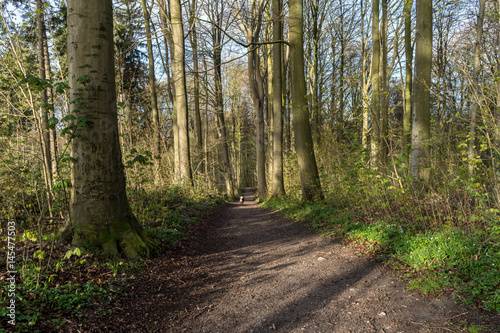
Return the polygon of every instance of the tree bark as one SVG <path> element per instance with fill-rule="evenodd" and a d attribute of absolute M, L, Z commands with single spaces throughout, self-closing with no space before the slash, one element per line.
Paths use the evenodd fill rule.
<path fill-rule="evenodd" d="M 302 189 L 302 195 L 304 200 L 308 201 L 323 198 L 315 156 L 310 124 L 308 108 L 306 96 L 306 86 L 304 72 L 303 28 L 303 5 L 302 0 L 289 0 L 289 35 L 290 57 L 290 68 L 292 87 L 292 102 L 293 126 L 295 137 L 295 148 L 297 153 Z"/>
<path fill-rule="evenodd" d="M 225 181 L 226 193 L 229 197 L 234 195 L 234 185 L 228 145 L 227 131 L 225 123 L 224 110 L 224 104 L 222 88 L 222 46 L 222 33 L 221 29 L 223 9 L 222 4 L 217 1 L 215 5 L 214 21 L 212 25 L 213 51 L 214 74 L 215 98 L 214 105 L 218 123 L 218 132 L 221 145 Z"/>
<path fill-rule="evenodd" d="M 405 26 L 405 55 L 406 59 L 405 74 L 404 108 L 403 121 L 403 136 L 402 149 L 404 157 L 406 161 L 406 165 L 409 165 L 410 158 L 411 138 L 412 103 L 412 73 L 413 51 L 411 37 L 411 33 L 412 29 L 411 24 L 411 11 L 413 3 L 413 0 L 405 0 L 404 4 Z"/>
<path fill-rule="evenodd" d="M 413 89 L 412 141 L 411 164 L 411 172 L 413 176 L 427 183 L 430 177 L 430 169 L 429 165 L 430 149 L 429 145 L 430 135 L 430 86 L 432 59 L 432 0 L 419 0 L 416 4 L 416 33 L 415 56 L 415 67 Z"/>
<path fill-rule="evenodd" d="M 148 60 L 148 75 L 150 94 L 151 111 L 153 128 L 153 148 L 155 183 L 159 183 L 159 164 L 161 140 L 160 137 L 159 114 L 155 75 L 154 56 L 152 42 L 152 37 L 150 25 L 150 18 L 151 20 L 150 10 L 147 6 L 146 0 L 142 0 L 142 5 L 147 42 Z"/>
<path fill-rule="evenodd" d="M 371 106 L 371 121 L 372 125 L 371 144 L 371 167 L 378 166 L 380 159 L 380 134 L 381 130 L 380 117 L 380 71 L 380 51 L 379 16 L 379 0 L 373 0 L 372 7 L 372 38 L 371 81 L 372 85 Z"/>
<path fill-rule="evenodd" d="M 380 41 L 381 46 L 380 55 L 381 59 L 380 70 L 380 100 L 381 120 L 380 132 L 380 151 L 379 158 L 381 165 L 386 165 L 389 147 L 388 146 L 388 123 L 389 101 L 388 96 L 389 92 L 388 71 L 388 38 L 387 34 L 388 18 L 387 8 L 388 4 L 388 0 L 382 0 L 382 16 L 380 32 Z"/>
<path fill-rule="evenodd" d="M 360 0 L 361 14 L 361 35 L 362 69 L 362 129 L 361 133 L 362 143 L 362 147 L 367 150 L 369 149 L 368 143 L 369 127 L 369 98 L 368 93 L 369 85 L 367 81 L 366 69 L 367 55 L 366 39 L 365 38 L 364 32 L 366 9 L 362 8 L 365 0 Z"/>
<path fill-rule="evenodd" d="M 196 24 L 196 0 L 192 0 L 190 8 L 190 41 L 193 54 L 193 68 L 194 86 L 193 97 L 194 101 L 195 121 L 196 130 L 197 138 L 197 148 L 200 153 L 203 149 L 202 124 L 200 106 L 200 84 L 199 75 L 198 52 L 198 44 Z M 203 170 L 203 161 L 199 169 Z"/>
<path fill-rule="evenodd" d="M 273 197 L 283 197 L 285 194 L 283 176 L 283 123 L 282 100 L 282 44 L 278 43 L 274 43 L 272 49 L 272 54 L 273 60 L 272 64 L 273 80 L 273 135 Z M 282 0 L 272 0 L 273 39 L 275 42 L 282 39 Z"/>
<path fill-rule="evenodd" d="M 253 106 L 256 113 L 256 155 L 257 183 L 259 198 L 262 201 L 267 198 L 266 163 L 265 134 L 264 97 L 265 99 L 264 82 L 265 77 L 262 76 L 260 66 L 259 47 L 254 44 L 259 42 L 264 5 L 264 1 L 251 1 L 251 11 L 252 15 L 249 26 L 245 26 L 243 19 L 239 16 L 241 26 L 246 33 L 247 43 L 249 44 L 248 51 L 248 66 L 249 88 Z"/>
<path fill-rule="evenodd" d="M 50 214 L 52 217 L 51 203 L 52 205 L 52 196 L 51 191 L 53 183 L 53 175 L 50 144 L 51 144 L 51 135 L 48 125 L 48 121 L 50 112 L 48 92 L 49 88 L 43 88 L 41 91 L 40 123 L 40 140 L 42 151 L 42 159 L 47 198 L 47 202 Z M 37 28 L 39 31 L 38 40 L 39 62 L 39 76 L 41 81 L 46 81 L 47 77 L 47 71 L 46 66 L 48 62 L 48 53 L 45 53 L 46 37 L 46 31 L 44 15 L 44 4 L 42 0 L 37 0 Z"/>
<path fill-rule="evenodd" d="M 113 13 L 111 0 L 90 0 L 86 1 L 68 0 L 68 37 L 67 42 L 69 70 L 70 100 L 80 102 L 71 104 L 71 112 L 78 118 L 75 123 L 77 136 L 71 142 L 72 162 L 71 179 L 72 184 L 70 208 L 73 237 L 73 245 L 99 247 L 111 255 L 116 255 L 121 252 L 128 257 L 149 257 L 152 243 L 132 213 L 127 198 L 125 187 L 125 176 L 119 141 L 116 101 L 113 38 Z"/>
<path fill-rule="evenodd" d="M 182 16 L 180 0 L 169 0 L 172 29 L 173 50 L 172 68 L 172 72 L 175 90 L 174 91 L 175 95 L 174 102 L 174 112 L 177 116 L 178 137 L 179 151 L 179 180 L 181 184 L 192 186 L 193 182 L 190 160 L 189 129 L 188 124 L 188 110 L 186 84 L 185 69 L 184 32 L 182 22 Z"/>
<path fill-rule="evenodd" d="M 172 105 L 172 125 L 173 147 L 174 159 L 173 182 L 176 184 L 180 182 L 179 171 L 180 173 L 179 144 L 179 136 L 177 120 L 177 114 L 174 110 L 174 102 L 175 98 L 174 89 L 174 85 L 172 84 L 171 67 L 169 59 L 173 59 L 174 57 L 172 34 L 171 27 L 167 24 L 170 22 L 169 9 L 164 0 L 158 0 L 158 4 L 160 8 L 160 22 L 162 29 L 164 40 L 165 49 L 166 49 L 164 61 L 164 68 L 167 79 L 167 95 Z"/>
<path fill-rule="evenodd" d="M 344 36 L 344 10 L 342 1 L 340 1 L 340 9 L 341 13 L 340 22 L 341 20 L 340 29 L 340 47 L 341 45 L 340 54 L 339 82 L 339 107 L 337 115 L 337 133 L 339 142 L 342 142 L 344 123 L 345 91 L 345 87 L 344 83 L 345 79 L 344 77 L 345 69 L 345 46 L 346 42 Z"/>
<path fill-rule="evenodd" d="M 51 72 L 50 58 L 48 44 L 44 13 L 45 9 L 43 8 L 44 2 L 37 0 L 37 9 L 39 6 L 40 13 L 38 13 L 39 21 L 39 35 L 43 44 L 43 54 L 45 78 L 50 80 Z M 57 174 L 58 170 L 57 155 L 57 132 L 55 126 L 51 126 L 48 129 L 49 142 L 48 149 L 50 153 L 49 159 L 51 164 L 50 170 L 52 174 L 51 180 L 53 185 L 56 181 L 58 176 Z M 46 103 L 48 104 L 47 113 L 47 119 L 49 120 L 55 117 L 53 94 L 53 90 L 50 86 L 45 89 L 46 93 Z"/>

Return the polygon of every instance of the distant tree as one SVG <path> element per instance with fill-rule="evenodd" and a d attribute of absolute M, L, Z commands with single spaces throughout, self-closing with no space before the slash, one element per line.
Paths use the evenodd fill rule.
<path fill-rule="evenodd" d="M 152 41 L 152 36 L 150 24 L 151 16 L 151 9 L 148 5 L 146 0 L 142 0 L 142 6 L 147 43 L 148 61 L 148 75 L 149 83 L 150 101 L 153 132 L 153 150 L 155 165 L 155 182 L 158 182 L 159 178 L 158 167 L 158 159 L 160 155 L 160 142 L 161 144 L 160 134 L 159 113 L 155 72 L 155 65 Z"/>
<path fill-rule="evenodd" d="M 86 1 L 68 0 L 68 50 L 70 97 L 72 101 L 71 113 L 75 118 L 75 136 L 71 143 L 72 154 L 70 220 L 66 227 L 66 235 L 73 231 L 72 240 L 74 245 L 97 247 L 112 255 L 117 255 L 121 252 L 128 257 L 149 257 L 152 243 L 134 216 L 128 202 L 125 187 L 125 176 L 118 133 L 113 44 L 113 13 L 111 0 L 92 0 Z"/>
<path fill-rule="evenodd" d="M 193 94 L 195 117 L 196 136 L 197 140 L 197 147 L 199 153 L 203 150 L 203 146 L 202 123 L 200 107 L 200 75 L 199 71 L 198 48 L 198 39 L 197 22 L 196 17 L 198 8 L 196 0 L 191 0 L 189 7 L 189 21 L 190 31 L 189 35 L 192 52 L 193 70 Z M 204 167 L 203 161 L 200 167 L 201 171 Z"/>
<path fill-rule="evenodd" d="M 118 100 L 122 105 L 124 119 L 120 123 L 122 133 L 126 133 L 126 139 L 123 143 L 130 149 L 134 147 L 144 128 L 139 110 L 150 106 L 145 104 L 147 100 L 142 97 L 146 95 L 145 87 L 147 87 L 148 78 L 147 67 L 143 62 L 145 56 L 142 49 L 144 45 L 140 42 L 140 36 L 143 32 L 143 14 L 138 3 L 132 0 L 121 0 L 114 8 L 114 39 L 116 54 L 116 66 L 118 90 L 119 95 Z"/>
<path fill-rule="evenodd" d="M 217 130 L 221 146 L 223 170 L 225 183 L 226 194 L 230 196 L 234 195 L 234 183 L 229 151 L 227 129 L 224 113 L 224 103 L 222 87 L 222 50 L 224 43 L 224 33 L 223 29 L 224 19 L 224 2 L 220 0 L 216 0 L 208 4 L 207 13 L 210 19 L 211 25 L 212 49 L 211 53 L 213 62 L 214 74 L 214 107 L 217 120 Z"/>
<path fill-rule="evenodd" d="M 265 200 L 267 196 L 266 163 L 265 148 L 265 117 L 264 113 L 265 103 L 265 75 L 262 75 L 260 49 L 258 45 L 262 27 L 263 16 L 266 2 L 262 0 L 258 1 L 251 1 L 251 8 L 248 9 L 252 15 L 245 20 L 240 14 L 240 8 L 236 9 L 242 30 L 244 31 L 248 47 L 248 67 L 249 87 L 253 105 L 256 114 L 257 130 L 256 129 L 257 177 L 259 200 Z"/>
<path fill-rule="evenodd" d="M 486 0 L 479 0 L 479 11 L 477 16 L 476 31 L 476 39 L 474 49 L 474 58 L 472 78 L 473 90 L 473 94 L 479 95 L 479 76 L 481 53 L 483 42 L 483 33 L 484 17 Z M 474 165 L 473 161 L 476 157 L 476 139 L 477 115 L 480 109 L 480 105 L 478 98 L 474 98 L 475 101 L 472 107 L 471 111 L 470 134 L 468 151 L 469 165 L 469 172 L 472 176 L 474 172 Z"/>

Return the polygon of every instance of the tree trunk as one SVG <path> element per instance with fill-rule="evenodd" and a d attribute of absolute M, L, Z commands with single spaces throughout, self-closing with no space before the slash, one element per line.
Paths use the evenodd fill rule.
<path fill-rule="evenodd" d="M 172 110 L 173 108 L 175 97 L 174 90 L 174 86 L 172 83 L 172 77 L 170 72 L 171 68 L 169 58 L 173 60 L 174 55 L 173 47 L 172 32 L 167 24 L 170 19 L 167 6 L 164 0 L 158 0 L 160 11 L 159 15 L 164 39 L 165 51 L 166 49 L 164 67 L 167 79 L 167 95 L 172 105 Z M 178 184 L 180 180 L 179 174 L 180 170 L 179 147 L 179 135 L 177 121 L 177 114 L 173 109 L 172 116 L 172 126 L 173 146 L 174 160 L 173 183 Z"/>
<path fill-rule="evenodd" d="M 48 88 L 43 88 L 41 92 L 40 123 L 40 139 L 42 151 L 42 157 L 44 176 L 46 188 L 47 200 L 50 215 L 52 216 L 51 203 L 52 205 L 52 197 L 51 192 L 53 181 L 53 175 L 50 146 L 51 140 L 50 132 L 48 126 L 48 122 L 50 111 L 49 103 Z M 48 62 L 48 53 L 45 53 L 46 36 L 46 32 L 44 15 L 43 0 L 37 0 L 37 27 L 39 31 L 38 40 L 39 62 L 39 75 L 41 81 L 46 81 L 47 77 L 46 65 Z"/>
<path fill-rule="evenodd" d="M 337 133 L 339 142 L 342 142 L 344 124 L 345 90 L 344 82 L 345 80 L 344 76 L 345 70 L 345 51 L 344 28 L 344 10 L 343 5 L 341 0 L 340 5 L 341 14 L 340 21 L 341 21 L 340 28 L 340 44 L 341 48 L 340 53 L 339 83 L 339 108 L 337 114 Z"/>
<path fill-rule="evenodd" d="M 36 1 L 40 11 L 38 15 L 40 22 L 39 31 L 39 35 L 43 44 L 43 54 L 45 78 L 50 80 L 51 72 L 50 59 L 46 31 L 46 27 L 44 15 L 43 1 Z M 50 126 L 48 130 L 49 140 L 48 149 L 50 153 L 49 159 L 51 163 L 51 167 L 50 170 L 52 174 L 51 179 L 53 185 L 58 178 L 57 173 L 58 162 L 57 164 L 57 132 L 55 126 Z M 46 103 L 48 104 L 47 113 L 47 119 L 49 120 L 55 117 L 53 95 L 53 90 L 50 86 L 45 89 L 46 93 Z"/>
<path fill-rule="evenodd" d="M 432 0 L 419 0 L 416 4 L 416 33 L 415 56 L 415 68 L 413 88 L 413 106 L 412 131 L 411 174 L 415 177 L 427 183 L 430 177 L 429 159 L 430 155 L 430 149 L 429 145 L 430 135 L 430 94 L 432 55 Z"/>
<path fill-rule="evenodd" d="M 97 247 L 112 255 L 116 255 L 121 252 L 128 257 L 149 257 L 152 243 L 132 213 L 127 198 L 125 187 L 125 176 L 119 140 L 116 101 L 113 38 L 113 13 L 111 0 L 90 0 L 86 1 L 68 0 L 68 37 L 67 42 L 69 70 L 70 100 L 81 100 L 85 102 L 72 104 L 71 111 L 78 119 L 75 123 L 77 136 L 71 142 L 72 162 L 71 179 L 72 184 L 70 208 L 72 225 L 67 225 L 73 232 L 73 244 Z"/>
<path fill-rule="evenodd" d="M 158 103 L 156 87 L 154 60 L 154 56 L 152 42 L 152 37 L 150 25 L 150 10 L 147 6 L 146 0 L 142 0 L 142 5 L 147 42 L 148 58 L 148 74 L 150 94 L 151 111 L 153 128 L 153 146 L 154 168 L 155 177 L 154 178 L 155 183 L 159 183 L 159 164 L 161 139 L 160 138 L 159 115 Z"/>
<path fill-rule="evenodd" d="M 203 149 L 202 124 L 200 108 L 200 86 L 199 75 L 198 52 L 198 46 L 196 24 L 196 1 L 192 0 L 190 8 L 190 25 L 191 29 L 190 36 L 190 41 L 192 50 L 193 62 L 194 92 L 193 90 L 194 107 L 195 115 L 195 120 L 197 139 L 197 148 L 200 153 Z M 203 160 L 200 169 L 203 170 Z"/>
<path fill-rule="evenodd" d="M 371 107 L 371 120 L 372 124 L 371 147 L 371 163 L 372 167 L 377 166 L 380 162 L 380 135 L 381 131 L 380 116 L 380 71 L 379 73 L 380 65 L 380 51 L 379 16 L 379 0 L 373 0 L 372 7 L 372 51 L 371 80 L 372 84 Z"/>
<path fill-rule="evenodd" d="M 495 149 L 492 149 L 492 164 L 493 180 L 495 195 L 497 203 L 497 206 L 500 210 L 500 170 L 497 157 L 500 152 L 498 150 L 500 146 L 500 77 L 497 84 L 497 93 L 496 108 L 493 114 L 493 141 L 495 145 Z M 498 32 L 497 58 L 500 58 L 500 29 Z M 498 3 L 498 23 L 500 26 L 500 0 Z M 498 74 L 500 72 L 500 68 L 496 70 Z"/>
<path fill-rule="evenodd" d="M 367 81 L 366 72 L 367 52 L 366 41 L 364 33 L 365 17 L 366 13 L 366 9 L 363 8 L 363 4 L 365 0 L 360 0 L 361 14 L 361 35 L 362 69 L 362 128 L 361 134 L 362 142 L 362 147 L 367 150 L 369 149 L 368 143 L 369 127 L 369 100 L 368 93 L 369 85 Z"/>
<path fill-rule="evenodd" d="M 405 52 L 406 62 L 405 85 L 404 98 L 405 102 L 404 104 L 403 127 L 403 140 L 402 144 L 403 154 L 406 161 L 406 165 L 409 165 L 410 147 L 411 149 L 411 131 L 412 109 L 412 71 L 413 51 L 411 39 L 411 33 L 412 29 L 411 24 L 411 11 L 413 3 L 413 0 L 405 0 L 404 4 L 405 26 Z"/>
<path fill-rule="evenodd" d="M 255 47 L 251 46 L 252 48 L 248 54 L 248 69 L 250 82 L 249 87 L 251 93 L 253 104 L 256 114 L 256 129 L 257 141 L 256 146 L 257 168 L 257 178 L 259 198 L 262 201 L 266 199 L 267 195 L 267 187 L 265 167 L 265 142 L 264 137 L 265 133 L 264 114 L 264 95 L 262 78 L 260 74 L 258 51 Z"/>
<path fill-rule="evenodd" d="M 329 105 L 332 126 L 332 130 L 337 126 L 336 103 L 336 89 L 335 84 L 336 70 L 335 72 L 336 67 L 335 62 L 336 50 L 335 43 L 336 43 L 335 39 L 336 39 L 334 34 L 332 34 L 331 47 L 331 54 L 332 54 L 331 58 L 332 70 L 330 80 L 330 107 Z"/>
<path fill-rule="evenodd" d="M 380 68 L 380 98 L 381 122 L 380 131 L 381 129 L 380 138 L 380 152 L 379 157 L 381 165 L 386 165 L 389 147 L 388 146 L 388 123 L 389 101 L 388 96 L 389 92 L 388 71 L 388 42 L 387 29 L 388 21 L 387 4 L 388 0 L 382 0 L 382 16 L 380 32 L 381 49 L 380 52 L 381 61 Z"/>
<path fill-rule="evenodd" d="M 477 155 L 475 146 L 476 136 L 477 114 L 480 108 L 479 91 L 479 72 L 483 35 L 483 26 L 485 7 L 486 0 L 479 0 L 479 12 L 477 17 L 476 36 L 476 40 L 474 53 L 474 57 L 472 81 L 473 86 L 471 99 L 473 99 L 473 103 L 471 112 L 470 135 L 468 149 L 468 155 L 469 163 L 468 167 L 470 176 L 474 174 L 474 161 Z"/>
<path fill-rule="evenodd" d="M 218 122 L 218 126 L 219 138 L 221 145 L 226 191 L 227 196 L 234 196 L 234 186 L 228 145 L 227 132 L 224 116 L 224 105 L 222 87 L 222 69 L 221 71 L 222 61 L 221 57 L 222 51 L 222 31 L 220 30 L 220 26 L 222 19 L 222 7 L 219 11 L 218 7 L 216 12 L 218 26 L 212 24 L 213 50 L 214 74 L 215 98 L 215 111 Z"/>
<path fill-rule="evenodd" d="M 278 43 L 273 44 L 272 53 L 273 60 L 272 64 L 273 80 L 273 135 L 273 196 L 278 197 L 283 197 L 285 194 L 283 176 L 283 123 L 282 100 L 282 44 Z M 282 0 L 272 0 L 273 39 L 275 42 L 282 39 Z"/>
<path fill-rule="evenodd" d="M 260 34 L 263 11 L 262 3 L 258 3 L 254 1 L 251 8 L 252 14 L 252 19 L 249 26 L 245 27 L 242 19 L 240 17 L 240 23 L 246 31 L 247 44 L 249 44 L 248 51 L 248 66 L 249 88 L 253 106 L 256 113 L 256 155 L 257 183 L 259 198 L 260 201 L 266 200 L 267 196 L 266 165 L 265 132 L 264 99 L 265 95 L 264 90 L 264 78 L 261 73 L 260 64 L 259 47 L 253 44 L 258 43 Z"/>
<path fill-rule="evenodd" d="M 303 199 L 308 201 L 323 198 L 315 156 L 310 124 L 308 108 L 306 96 L 306 86 L 304 72 L 303 28 L 303 5 L 302 0 L 289 0 L 289 34 L 290 56 L 290 67 L 292 87 L 292 102 L 293 126 L 295 137 L 295 144 L 300 172 Z"/>
<path fill-rule="evenodd" d="M 312 47 L 311 54 L 312 58 L 311 69 L 311 95 L 312 99 L 311 103 L 312 109 L 312 126 L 313 136 L 316 141 L 316 144 L 319 145 L 321 141 L 320 114 L 320 107 L 318 97 L 319 85 L 318 81 L 319 73 L 319 49 L 320 29 L 318 25 L 319 17 L 319 0 L 310 1 L 311 21 Z"/>
<path fill-rule="evenodd" d="M 170 10 L 172 30 L 173 50 L 174 48 L 172 63 L 172 72 L 175 89 L 174 108 L 174 112 L 177 116 L 178 137 L 179 151 L 179 180 L 181 184 L 193 186 L 193 181 L 190 160 L 190 156 L 188 118 L 188 110 L 186 86 L 184 48 L 184 35 L 182 21 L 182 16 L 180 0 L 170 0 Z"/>

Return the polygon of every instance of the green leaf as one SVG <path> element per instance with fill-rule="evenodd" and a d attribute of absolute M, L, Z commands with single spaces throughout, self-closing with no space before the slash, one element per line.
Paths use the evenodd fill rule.
<path fill-rule="evenodd" d="M 65 156 L 61 158 L 60 161 L 61 162 L 72 162 L 76 160 L 73 157 L 69 156 Z"/>
<path fill-rule="evenodd" d="M 33 255 L 33 258 L 37 258 L 41 260 L 43 260 L 45 256 L 45 251 L 40 250 L 36 251 Z"/>
<path fill-rule="evenodd" d="M 52 186 L 52 189 L 55 190 L 62 189 L 66 187 L 69 187 L 69 184 L 65 181 L 60 181 L 58 182 Z"/>
<path fill-rule="evenodd" d="M 87 104 L 87 103 L 84 99 L 78 98 L 79 99 L 75 99 L 71 101 L 71 104 Z"/>
<path fill-rule="evenodd" d="M 75 255 L 79 257 L 82 255 L 82 250 L 77 247 L 75 247 L 75 248 L 68 251 L 67 252 L 64 257 L 64 259 L 70 259 L 71 257 L 71 256 Z"/>
<path fill-rule="evenodd" d="M 53 128 L 55 126 L 59 123 L 59 120 L 55 117 L 53 117 L 49 119 L 47 125 L 49 128 Z"/>
<path fill-rule="evenodd" d="M 67 122 L 75 120 L 77 118 L 73 115 L 72 114 L 68 115 L 62 118 L 61 121 Z"/>
<path fill-rule="evenodd" d="M 54 105 L 50 103 L 44 103 L 43 105 L 42 103 L 42 108 L 46 110 L 49 110 L 54 111 Z"/>

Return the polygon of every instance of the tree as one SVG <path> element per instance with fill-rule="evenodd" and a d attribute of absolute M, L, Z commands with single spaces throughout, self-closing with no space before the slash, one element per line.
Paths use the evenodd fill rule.
<path fill-rule="evenodd" d="M 360 30 L 361 40 L 361 50 L 362 64 L 361 73 L 362 113 L 362 122 L 361 137 L 362 147 L 367 150 L 369 149 L 368 143 L 369 127 L 369 98 L 368 94 L 369 86 L 369 82 L 367 82 L 367 71 L 365 70 L 367 61 L 367 44 L 366 40 L 368 37 L 366 36 L 364 31 L 365 25 L 366 6 L 363 6 L 366 0 L 360 0 L 361 22 Z"/>
<path fill-rule="evenodd" d="M 185 65 L 184 30 L 183 31 L 181 5 L 179 0 L 170 0 L 170 10 L 172 29 L 173 52 L 172 67 L 172 72 L 174 84 L 174 111 L 177 115 L 179 154 L 179 179 L 181 183 L 187 185 L 193 183 L 190 161 L 189 129 L 188 124 L 188 110 L 186 86 Z"/>
<path fill-rule="evenodd" d="M 381 127 L 380 120 L 380 44 L 379 21 L 379 0 L 373 0 L 372 7 L 372 48 L 371 71 L 371 83 L 372 87 L 371 102 L 371 120 L 372 124 L 371 145 L 371 160 L 372 166 L 376 166 L 380 161 L 380 149 L 381 151 L 380 140 Z"/>
<path fill-rule="evenodd" d="M 151 8 L 148 8 L 146 0 L 142 0 L 142 6 L 144 17 L 144 22 L 146 33 L 148 57 L 148 74 L 150 95 L 151 111 L 153 129 L 152 133 L 153 135 L 153 153 L 155 164 L 154 172 L 155 174 L 155 182 L 158 183 L 159 179 L 159 165 L 158 161 L 160 156 L 160 145 L 161 141 L 160 136 L 159 113 L 155 73 L 154 56 L 152 42 L 152 37 L 150 25 L 151 15 Z"/>
<path fill-rule="evenodd" d="M 474 49 L 474 57 L 472 81 L 473 89 L 473 94 L 479 95 L 478 89 L 480 60 L 481 56 L 481 50 L 483 42 L 483 25 L 486 0 L 479 0 L 479 12 L 477 17 L 476 30 L 476 41 Z M 474 172 L 474 165 L 473 161 L 476 156 L 476 130 L 477 114 L 480 108 L 480 105 L 477 96 L 471 110 L 470 134 L 468 151 L 469 165 L 469 172 L 472 176 Z"/>
<path fill-rule="evenodd" d="M 196 24 L 196 18 L 195 16 L 197 11 L 196 0 L 192 0 L 189 7 L 190 38 L 190 42 L 192 51 L 193 70 L 194 82 L 193 92 L 194 106 L 196 124 L 197 142 L 197 148 L 200 153 L 203 149 L 202 124 L 201 114 L 200 107 L 200 81 L 199 74 L 198 51 L 198 40 Z M 203 170 L 203 161 L 200 169 Z"/>
<path fill-rule="evenodd" d="M 411 102 L 412 84 L 412 71 L 413 51 L 411 39 L 411 11 L 413 3 L 413 0 L 405 0 L 404 5 L 405 33 L 404 37 L 405 43 L 405 55 L 406 59 L 405 72 L 404 108 L 403 121 L 403 125 L 402 148 L 403 154 L 406 160 L 406 164 L 408 165 L 409 159 L 411 140 L 411 130 L 412 108 Z"/>
<path fill-rule="evenodd" d="M 120 125 L 121 133 L 127 133 L 127 141 L 123 142 L 129 149 L 135 148 L 136 144 L 141 136 L 142 132 L 140 109 L 146 109 L 150 106 L 143 97 L 147 94 L 146 92 L 148 76 L 147 67 L 142 61 L 144 57 L 139 40 L 143 31 L 142 22 L 144 18 L 141 8 L 138 3 L 133 0 L 123 0 L 114 7 L 114 40 L 116 53 L 115 57 L 118 76 L 117 80 L 119 96 L 118 100 L 123 106 L 123 114 L 124 118 Z"/>
<path fill-rule="evenodd" d="M 253 105 L 256 113 L 257 139 L 256 147 L 257 159 L 257 179 L 259 199 L 264 201 L 267 196 L 266 167 L 265 144 L 265 127 L 264 106 L 265 92 L 264 85 L 265 77 L 261 72 L 261 64 L 258 45 L 262 24 L 263 13 L 266 1 L 251 1 L 251 16 L 247 26 L 239 14 L 238 15 L 242 29 L 245 33 L 248 45 L 248 67 L 249 87 Z"/>
<path fill-rule="evenodd" d="M 306 88 L 304 72 L 303 28 L 303 5 L 302 0 L 289 0 L 289 36 L 290 58 L 290 67 L 292 90 L 292 100 L 293 128 L 295 136 L 295 147 L 299 165 L 303 199 L 308 201 L 323 198 L 321 186 L 316 162 L 309 118 L 308 106 L 306 96 Z"/>
<path fill-rule="evenodd" d="M 432 55 L 432 0 L 419 0 L 416 4 L 416 33 L 415 56 L 415 67 L 413 87 L 412 137 L 411 170 L 411 175 L 428 183 L 430 176 L 430 169 L 428 164 L 430 155 L 430 94 Z"/>
<path fill-rule="evenodd" d="M 118 134 L 113 45 L 113 13 L 111 0 L 91 0 L 83 2 L 78 0 L 68 0 L 68 50 L 70 97 L 72 101 L 71 113 L 75 118 L 75 135 L 71 142 L 72 157 L 71 184 L 72 182 L 70 209 L 71 219 L 66 227 L 66 231 L 73 231 L 73 245 L 99 247 L 111 255 L 116 255 L 121 252 L 128 257 L 148 257 L 153 244 L 134 216 L 129 205 L 125 188 L 125 177 Z"/>
<path fill-rule="evenodd" d="M 273 42 L 272 54 L 273 90 L 273 143 L 273 187 L 272 194 L 276 197 L 281 197 L 285 195 L 283 176 L 283 134 L 282 89 L 282 44 L 277 42 L 282 39 L 282 0 L 272 0 Z"/>
<path fill-rule="evenodd" d="M 52 214 L 51 206 L 52 196 L 50 190 L 52 187 L 55 170 L 57 166 L 55 162 L 56 145 L 55 134 L 55 128 L 49 129 L 48 120 L 54 117 L 52 98 L 52 91 L 50 87 L 44 87 L 41 91 L 40 125 L 41 139 L 43 166 L 45 181 L 47 189 L 49 210 Z M 39 76 L 41 81 L 45 82 L 50 71 L 50 61 L 49 57 L 44 14 L 44 2 L 41 0 L 36 0 L 37 28 L 39 32 L 38 36 L 39 62 Z"/>
<path fill-rule="evenodd" d="M 379 160 L 382 165 L 385 165 L 387 161 L 388 149 L 388 130 L 389 92 L 388 61 L 388 12 L 388 0 L 382 0 L 382 19 L 380 23 L 380 28 L 379 32 L 380 36 L 380 76 L 379 74 L 380 82 L 380 109 L 381 113 L 380 126 L 380 145 Z"/>
<path fill-rule="evenodd" d="M 214 102 L 214 107 L 217 119 L 217 127 L 218 133 L 221 143 L 223 169 L 225 181 L 226 194 L 230 196 L 234 195 L 234 184 L 229 152 L 227 131 L 224 114 L 224 104 L 222 86 L 222 60 L 223 34 L 222 27 L 224 14 L 224 3 L 218 0 L 210 5 L 209 12 L 211 23 L 212 45 L 213 49 L 212 54 L 214 70 L 214 93 L 215 97 Z"/>

